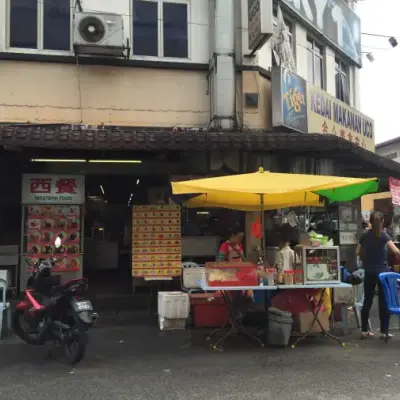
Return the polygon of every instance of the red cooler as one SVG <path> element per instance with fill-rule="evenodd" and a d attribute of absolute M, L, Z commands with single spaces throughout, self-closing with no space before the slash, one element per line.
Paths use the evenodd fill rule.
<path fill-rule="evenodd" d="M 223 326 L 226 322 L 228 318 L 228 308 L 220 292 L 214 293 L 206 293 L 190 294 L 190 298 L 192 309 L 193 323 L 196 328 L 217 328 Z"/>

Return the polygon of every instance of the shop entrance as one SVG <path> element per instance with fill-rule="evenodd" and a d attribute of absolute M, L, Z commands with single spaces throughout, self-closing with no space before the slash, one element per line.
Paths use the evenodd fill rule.
<path fill-rule="evenodd" d="M 165 187 L 168 183 L 168 176 L 99 176 L 86 176 L 86 200 L 84 220 L 84 248 L 83 275 L 89 279 L 89 289 L 92 295 L 121 294 L 132 294 L 132 262 L 131 258 L 132 250 L 132 206 L 148 204 L 152 201 L 152 193 L 159 188 Z M 158 191 L 162 194 L 162 188 Z"/>

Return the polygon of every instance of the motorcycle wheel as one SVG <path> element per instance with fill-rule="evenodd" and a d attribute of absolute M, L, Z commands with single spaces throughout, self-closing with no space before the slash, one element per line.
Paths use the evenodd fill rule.
<path fill-rule="evenodd" d="M 22 327 L 21 322 L 21 317 L 29 326 L 29 322 L 27 321 L 23 310 L 16 310 L 13 315 L 13 327 L 15 334 L 21 338 L 22 340 L 31 345 L 43 345 L 45 342 L 44 338 L 40 338 L 38 334 L 38 330 L 33 333 L 28 332 L 29 328 L 27 330 Z"/>
<path fill-rule="evenodd" d="M 76 364 L 80 362 L 83 358 L 85 354 L 86 349 L 88 340 L 88 336 L 86 331 L 87 330 L 81 327 L 75 327 L 72 334 L 70 338 L 66 339 L 64 343 L 65 349 L 65 355 L 67 360 L 69 364 Z"/>

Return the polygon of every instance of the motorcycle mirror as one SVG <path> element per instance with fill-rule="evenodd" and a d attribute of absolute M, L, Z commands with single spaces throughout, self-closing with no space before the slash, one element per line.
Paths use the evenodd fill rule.
<path fill-rule="evenodd" d="M 61 239 L 58 235 L 56 239 L 55 238 L 55 243 L 54 243 L 56 248 L 60 248 L 62 243 Z"/>

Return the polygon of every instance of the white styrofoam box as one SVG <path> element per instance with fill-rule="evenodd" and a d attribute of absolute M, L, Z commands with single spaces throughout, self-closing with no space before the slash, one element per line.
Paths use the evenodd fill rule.
<path fill-rule="evenodd" d="M 186 319 L 172 319 L 164 318 L 159 316 L 159 327 L 161 331 L 168 330 L 184 330 L 186 326 Z"/>
<path fill-rule="evenodd" d="M 178 291 L 174 292 L 158 292 L 158 315 L 163 318 L 172 319 L 184 319 L 188 318 L 190 309 L 190 303 L 189 294 Z"/>
<path fill-rule="evenodd" d="M 199 282 L 204 281 L 205 281 L 205 268 L 203 267 L 195 267 L 191 268 L 184 268 L 183 271 L 183 287 L 189 289 L 201 288 L 200 287 Z"/>

